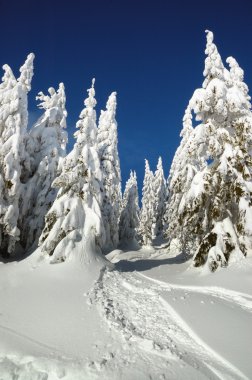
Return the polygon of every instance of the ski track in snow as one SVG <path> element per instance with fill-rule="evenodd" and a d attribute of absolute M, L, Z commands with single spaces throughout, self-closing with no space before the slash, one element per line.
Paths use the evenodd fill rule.
<path fill-rule="evenodd" d="M 137 272 L 137 275 L 147 280 L 157 284 L 156 290 L 162 290 L 167 291 L 178 290 L 183 290 L 192 292 L 197 293 L 205 294 L 230 302 L 235 303 L 245 310 L 252 312 L 252 296 L 248 294 L 227 289 L 219 287 L 209 286 L 192 286 L 172 284 L 168 283 L 146 276 L 141 273 Z"/>
<path fill-rule="evenodd" d="M 63 353 L 55 348 L 45 344 L 30 337 L 24 334 L 18 332 L 13 329 L 10 328 L 3 325 L 0 325 L 0 329 L 6 331 L 12 335 L 16 336 L 34 344 L 40 347 L 42 347 L 46 349 L 50 352 L 51 352 L 63 355 Z M 0 379 L 1 380 L 1 377 Z"/>
<path fill-rule="evenodd" d="M 149 353 L 149 365 L 153 364 L 153 356 L 157 355 L 170 360 L 181 361 L 192 367 L 208 379 L 218 379 L 229 380 L 248 379 L 241 371 L 207 345 L 187 324 L 174 309 L 161 295 L 164 290 L 183 289 L 190 291 L 204 293 L 230 301 L 235 302 L 247 310 L 252 310 L 250 299 L 252 299 L 250 295 L 235 292 L 215 287 L 202 288 L 172 285 L 150 278 L 138 272 L 126 273 L 115 271 L 104 271 L 101 275 L 95 286 L 90 293 L 90 301 L 97 303 L 101 311 L 111 327 L 121 331 L 124 337 L 130 344 L 134 344 L 142 350 Z M 166 368 L 167 372 L 167 364 L 163 363 Z"/>

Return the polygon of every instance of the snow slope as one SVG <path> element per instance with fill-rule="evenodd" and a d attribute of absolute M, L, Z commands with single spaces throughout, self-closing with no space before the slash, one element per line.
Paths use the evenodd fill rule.
<path fill-rule="evenodd" d="M 251 343 L 252 301 L 252 286 L 251 281 L 252 261 L 249 257 L 237 265 L 232 265 L 213 274 L 203 273 L 193 268 L 183 257 L 165 253 L 166 248 L 156 250 L 148 249 L 125 252 L 115 251 L 107 256 L 115 263 L 114 269 L 100 257 L 90 264 L 82 265 L 78 260 L 62 264 L 49 265 L 47 261 L 41 260 L 39 250 L 23 261 L 0 265 L 0 380 L 114 379 L 250 379 L 252 375 L 252 347 Z"/>

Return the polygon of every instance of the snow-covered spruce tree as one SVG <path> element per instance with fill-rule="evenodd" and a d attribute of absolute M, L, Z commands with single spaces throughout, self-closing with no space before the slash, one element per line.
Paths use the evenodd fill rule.
<path fill-rule="evenodd" d="M 19 210 L 19 204 L 22 184 L 29 174 L 30 168 L 30 163 L 29 156 L 25 149 L 25 143 L 27 136 L 28 113 L 27 108 L 27 95 L 31 88 L 31 82 L 33 74 L 33 66 L 34 54 L 29 54 L 24 64 L 20 69 L 20 75 L 17 80 L 8 65 L 2 66 L 5 72 L 0 87 L 0 248 L 1 254 L 5 255 L 14 254 L 16 243 L 19 239 L 20 235 L 20 230 L 18 226 Z"/>
<path fill-rule="evenodd" d="M 79 249 L 75 248 L 75 257 L 84 262 L 89 262 L 95 260 L 94 249 L 97 253 L 104 244 L 105 233 L 102 220 L 100 207 L 101 205 L 101 176 L 100 163 L 97 151 L 97 137 L 96 114 L 94 108 L 96 104 L 94 85 L 93 79 L 92 86 L 88 91 L 88 98 L 84 101 L 85 107 L 81 113 L 80 118 L 76 126 L 79 130 L 74 134 L 77 140 L 71 152 L 65 157 L 62 167 L 62 172 L 54 181 L 52 186 L 59 189 L 57 197 L 45 218 L 45 226 L 39 241 L 43 254 L 53 256 L 50 262 L 56 262 L 65 261 L 71 254 L 75 245 L 78 244 Z"/>
<path fill-rule="evenodd" d="M 116 112 L 116 92 L 113 92 L 109 97 L 107 102 L 106 111 L 102 111 L 99 119 L 97 140 L 98 142 L 98 151 L 101 164 L 102 178 L 103 192 L 102 213 L 103 221 L 106 233 L 106 240 L 103 249 L 106 252 L 117 247 L 118 243 L 118 229 L 122 197 L 121 190 L 121 177 L 120 164 L 118 152 L 117 122 L 115 118 Z"/>
<path fill-rule="evenodd" d="M 142 195 L 142 207 L 140 213 L 140 221 L 138 231 L 138 237 L 140 241 L 143 245 L 152 245 L 153 236 L 153 230 L 155 214 L 154 209 L 155 198 L 154 193 L 154 177 L 153 173 L 150 169 L 149 163 L 147 159 L 145 159 L 145 172 L 143 184 Z"/>
<path fill-rule="evenodd" d="M 161 157 L 159 157 L 156 171 L 155 171 L 153 184 L 154 194 L 154 217 L 152 229 L 152 238 L 154 239 L 159 236 L 163 234 L 164 225 L 163 225 L 165 209 L 165 204 L 167 196 L 167 192 L 166 181 L 165 181 L 163 168 L 162 161 Z"/>
<path fill-rule="evenodd" d="M 23 188 L 21 210 L 20 214 L 21 236 L 21 242 L 24 247 L 28 248 L 38 241 L 44 226 L 44 218 L 56 197 L 56 189 L 51 186 L 53 181 L 60 172 L 63 158 L 66 154 L 67 134 L 65 130 L 67 113 L 65 107 L 65 92 L 63 83 L 60 83 L 59 88 L 56 93 L 53 87 L 48 89 L 49 95 L 44 95 L 41 91 L 36 98 L 41 102 L 38 107 L 44 110 L 43 114 L 33 126 L 30 131 L 29 138 L 27 145 L 27 150 L 30 154 L 31 159 L 32 175 Z"/>
<path fill-rule="evenodd" d="M 180 135 L 182 139 L 173 159 L 168 179 L 168 192 L 163 221 L 164 229 L 164 235 L 170 242 L 174 239 L 176 239 L 181 249 L 185 254 L 189 254 L 191 250 L 195 247 L 194 241 L 189 230 L 185 227 L 182 213 L 181 212 L 185 201 L 185 197 L 195 175 L 205 168 L 206 163 L 202 157 L 198 154 L 200 143 L 200 129 L 198 126 L 194 129 L 192 125 L 192 114 L 190 101 L 183 118 L 183 128 Z"/>
<path fill-rule="evenodd" d="M 207 45 L 203 88 L 195 92 L 190 102 L 190 106 L 196 115 L 197 120 L 201 121 L 197 128 L 199 132 L 196 139 L 198 156 L 204 159 L 206 166 L 195 174 L 180 204 L 179 213 L 180 222 L 187 231 L 195 243 L 196 252 L 194 256 L 194 266 L 200 266 L 207 263 L 212 271 L 216 270 L 218 266 L 226 266 L 229 260 L 242 257 L 251 249 L 252 237 L 252 205 L 251 201 L 252 189 L 252 118 L 247 86 L 243 82 L 243 71 L 232 57 L 227 60 L 230 66 L 230 72 L 225 69 L 217 49 L 213 41 L 213 34 L 207 30 Z"/>
<path fill-rule="evenodd" d="M 130 173 L 130 177 L 127 182 L 123 196 L 119 227 L 119 239 L 122 244 L 128 243 L 134 241 L 136 237 L 136 230 L 139 224 L 139 208 L 138 193 L 137 180 L 136 173 L 131 171 Z"/>

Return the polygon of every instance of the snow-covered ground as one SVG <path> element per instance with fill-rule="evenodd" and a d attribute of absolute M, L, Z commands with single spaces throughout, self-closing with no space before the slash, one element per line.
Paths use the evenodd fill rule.
<path fill-rule="evenodd" d="M 252 258 L 247 258 L 215 273 L 204 273 L 200 269 L 190 268 L 190 261 L 185 261 L 181 255 L 169 254 L 162 248 L 123 252 L 115 251 L 108 255 L 115 268 L 105 268 L 103 259 L 85 265 L 73 260 L 62 264 L 49 264 L 39 258 L 39 250 L 23 261 L 0 265 L 0 380 L 22 380 L 135 379 L 252 379 L 252 281 Z"/>

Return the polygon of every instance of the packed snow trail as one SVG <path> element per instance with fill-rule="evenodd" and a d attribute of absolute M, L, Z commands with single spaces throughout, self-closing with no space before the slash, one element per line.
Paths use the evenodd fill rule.
<path fill-rule="evenodd" d="M 152 285 L 149 278 L 146 278 L 138 273 L 126 273 L 115 271 L 105 271 L 101 276 L 91 294 L 100 307 L 100 309 L 112 328 L 119 329 L 123 334 L 126 340 L 134 343 L 142 350 L 148 351 L 150 355 L 149 360 L 153 360 L 152 355 L 157 355 L 167 359 L 181 360 L 197 370 L 200 375 L 209 379 L 248 379 L 241 371 L 207 345 L 187 324 L 164 298 L 162 295 L 163 290 L 162 286 Z"/>
<path fill-rule="evenodd" d="M 251 337 L 252 310 L 251 299 L 251 295 L 243 292 L 231 290 L 220 286 L 186 286 L 163 282 L 154 278 L 147 277 L 141 273 L 137 273 L 140 277 L 149 280 L 157 286 L 157 289 L 162 289 L 162 294 L 165 300 L 171 304 L 175 309 L 179 315 L 183 316 L 187 323 L 198 336 L 212 348 L 227 360 L 241 370 L 250 378 L 252 373 L 252 365 L 250 359 L 252 355 L 252 347 L 250 343 Z"/>

